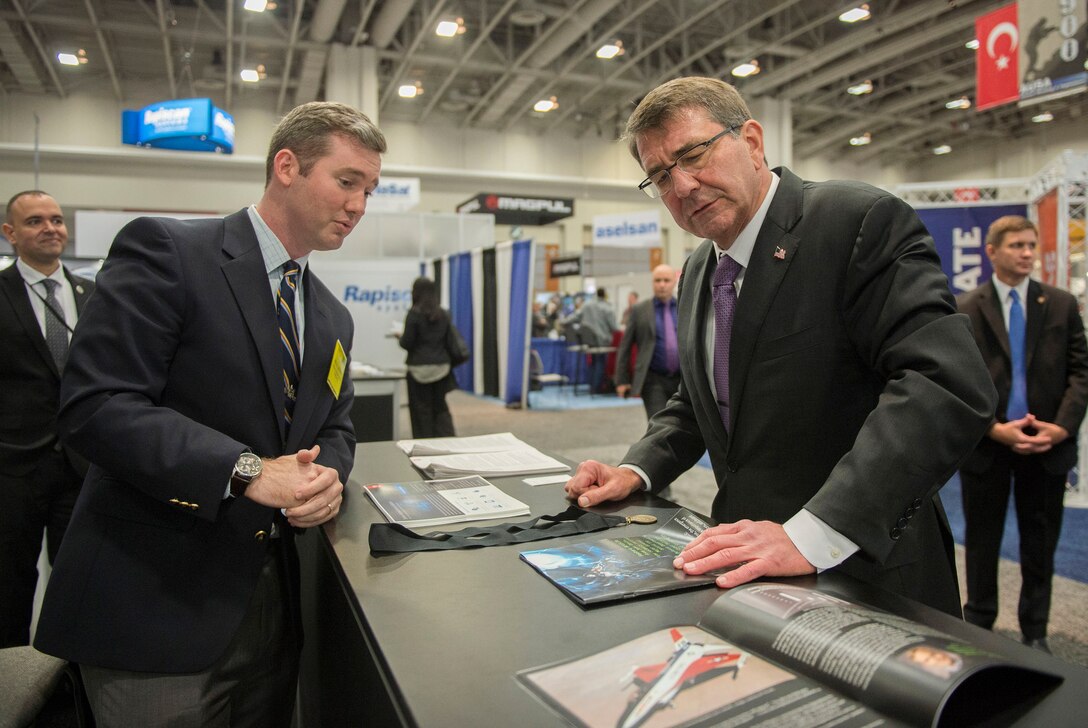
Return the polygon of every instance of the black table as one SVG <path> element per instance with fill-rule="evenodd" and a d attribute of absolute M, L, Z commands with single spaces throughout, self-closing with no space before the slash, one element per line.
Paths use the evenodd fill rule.
<path fill-rule="evenodd" d="M 301 727 L 416 725 L 430 727 L 507 725 L 558 726 L 566 724 L 516 682 L 514 675 L 521 670 L 599 651 L 665 627 L 697 623 L 720 590 L 707 588 L 583 610 L 517 557 L 520 550 L 602 536 L 593 534 L 528 545 L 371 557 L 367 543 L 369 524 L 383 519 L 360 490 L 365 482 L 421 479 L 406 457 L 391 443 L 361 444 L 339 519 L 300 538 L 306 635 L 300 690 Z M 1065 682 L 1024 715 L 1001 724 L 1063 726 L 1080 724 L 1088 710 L 1088 672 L 921 605 L 830 573 L 795 580 L 915 619 L 1028 665 L 1064 676 Z M 529 487 L 519 478 L 489 479 L 530 506 L 534 515 L 559 512 L 567 506 L 560 485 Z M 645 493 L 604 510 L 625 513 L 654 513 L 661 521 L 675 510 L 675 504 Z M 649 530 L 657 526 L 628 526 Z"/>

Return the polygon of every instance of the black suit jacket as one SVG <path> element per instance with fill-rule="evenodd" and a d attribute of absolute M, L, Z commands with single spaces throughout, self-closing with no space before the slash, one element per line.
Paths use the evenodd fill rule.
<path fill-rule="evenodd" d="M 223 498 L 237 456 L 247 448 L 262 456 L 280 456 L 319 443 L 319 462 L 336 469 L 345 483 L 353 461 L 354 439 L 349 413 L 354 389 L 346 375 L 335 394 L 326 382 L 337 340 L 350 352 L 353 330 L 350 314 L 308 269 L 305 275 L 304 357 L 292 427 L 284 433 L 282 367 L 275 305 L 256 236 L 245 210 L 223 219 L 183 221 L 142 217 L 126 226 L 116 238 L 74 340 L 62 387 L 61 435 L 93 462 L 49 583 L 35 642 L 40 650 L 78 662 L 119 669 L 172 673 L 204 670 L 224 652 L 247 607 L 267 551 L 266 539 L 276 511 L 246 498 Z M 291 528 L 280 528 L 292 555 Z"/>
<path fill-rule="evenodd" d="M 803 507 L 861 548 L 839 568 L 860 578 L 950 611 L 958 611 L 950 532 L 936 493 L 989 426 L 995 395 L 964 315 L 958 315 L 931 238 L 908 204 L 876 188 L 853 182 L 805 183 L 783 167 L 780 183 L 756 241 L 735 310 L 730 367 L 731 435 L 726 435 L 706 373 L 705 326 L 713 311 L 709 285 L 717 263 L 712 244 L 706 240 L 685 263 L 679 294 L 678 331 L 682 369 L 681 388 L 623 460 L 643 467 L 655 488 L 664 487 L 698 460 L 706 446 L 720 487 L 711 512 L 716 520 L 763 519 L 783 523 Z M 945 577 L 933 595 L 933 573 Z"/>
<path fill-rule="evenodd" d="M 1025 353 L 1029 411 L 1041 420 L 1059 425 L 1069 432 L 1070 437 L 1039 456 L 1045 470 L 1056 475 L 1068 472 L 1077 462 L 1077 434 L 1088 405 L 1088 347 L 1076 299 L 1070 293 L 1031 279 L 1026 300 Z M 1011 356 L 1000 296 L 992 281 L 958 297 L 959 308 L 972 322 L 974 339 L 983 356 L 998 394 L 997 419 L 1004 422 L 1011 384 Z M 963 471 L 982 474 L 992 462 L 995 453 L 1006 447 L 985 436 L 962 467 Z"/>
<path fill-rule="evenodd" d="M 615 384 L 630 384 L 633 395 L 640 395 L 652 360 L 656 344 L 656 319 L 653 299 L 637 303 L 632 309 L 629 320 L 617 352 Z M 628 372 L 632 346 L 637 347 L 633 376 L 629 377 Z"/>
<path fill-rule="evenodd" d="M 50 353 L 29 297 L 29 293 L 17 266 L 13 264 L 0 272 L 0 340 L 5 350 L 0 359 L 0 388 L 4 393 L 4 406 L 0 410 L 0 473 L 11 475 L 24 475 L 32 469 L 42 454 L 51 450 L 57 442 L 56 416 L 59 406 L 60 374 Z M 95 287 L 92 281 L 74 275 L 64 269 L 75 296 L 77 311 L 80 316 Z M 87 463 L 70 451 L 68 457 L 78 472 L 85 472 Z"/>

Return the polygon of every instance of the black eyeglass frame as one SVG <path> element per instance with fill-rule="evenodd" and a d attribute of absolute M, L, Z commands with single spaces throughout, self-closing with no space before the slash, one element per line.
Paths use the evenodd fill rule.
<path fill-rule="evenodd" d="M 708 149 L 715 142 L 724 135 L 732 133 L 742 127 L 744 122 L 726 128 L 709 139 L 705 141 L 691 146 L 676 157 L 673 163 L 647 177 L 638 185 L 638 189 L 654 199 L 658 199 L 664 194 L 657 190 L 655 184 L 651 178 L 662 174 L 667 175 L 666 179 L 671 178 L 670 172 L 679 165 L 682 160 L 694 151 L 701 147 Z M 651 193 L 648 188 L 655 185 L 656 194 Z"/>

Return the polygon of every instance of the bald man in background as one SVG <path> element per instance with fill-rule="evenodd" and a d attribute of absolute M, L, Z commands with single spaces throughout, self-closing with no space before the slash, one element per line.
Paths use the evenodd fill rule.
<path fill-rule="evenodd" d="M 653 270 L 653 298 L 635 305 L 617 353 L 616 376 L 616 392 L 621 398 L 628 395 L 641 396 L 648 419 L 663 408 L 669 399 L 678 389 L 680 382 L 679 352 L 677 338 L 677 304 L 674 294 L 678 273 L 670 266 L 662 263 Z M 629 376 L 632 346 L 637 349 L 633 377 Z"/>

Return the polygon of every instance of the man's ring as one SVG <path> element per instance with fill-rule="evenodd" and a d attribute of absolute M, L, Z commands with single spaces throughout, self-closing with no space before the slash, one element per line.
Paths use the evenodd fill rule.
<path fill-rule="evenodd" d="M 333 511 L 333 507 L 331 503 L 326 503 L 327 506 L 331 513 Z"/>

